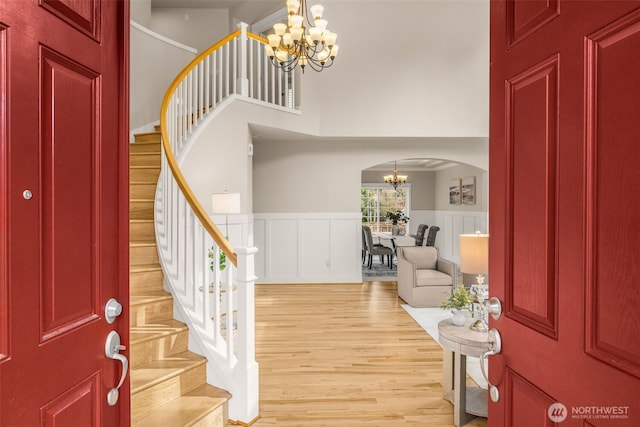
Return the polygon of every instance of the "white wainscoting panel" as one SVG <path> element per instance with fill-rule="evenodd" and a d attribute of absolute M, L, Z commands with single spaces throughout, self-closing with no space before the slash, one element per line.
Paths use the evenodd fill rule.
<path fill-rule="evenodd" d="M 459 263 L 459 234 L 472 234 L 478 231 L 483 233 L 487 233 L 487 212 L 447 211 L 434 211 L 434 223 L 428 225 L 436 225 L 440 227 L 436 240 L 435 246 L 439 249 L 440 257 Z"/>
<path fill-rule="evenodd" d="M 259 250 L 255 260 L 255 272 L 258 277 L 257 283 L 349 283 L 362 281 L 360 257 L 361 242 L 360 213 L 353 213 L 284 213 L 254 214 L 254 244 Z"/>

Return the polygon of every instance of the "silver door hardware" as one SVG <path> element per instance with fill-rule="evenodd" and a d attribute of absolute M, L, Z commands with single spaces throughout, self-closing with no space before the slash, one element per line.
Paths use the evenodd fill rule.
<path fill-rule="evenodd" d="M 23 198 L 27 200 L 30 200 L 33 196 L 32 192 L 29 190 L 24 190 L 23 193 Z"/>
<path fill-rule="evenodd" d="M 489 381 L 488 376 L 485 369 L 485 361 L 488 356 L 499 354 L 501 351 L 501 337 L 498 331 L 494 327 L 488 331 L 488 341 L 489 347 L 488 351 L 482 354 L 479 360 L 482 374 L 488 384 L 490 397 L 492 402 L 498 402 L 500 397 L 498 388 Z"/>
<path fill-rule="evenodd" d="M 501 316 L 502 312 L 502 308 L 500 300 L 496 297 L 492 297 L 487 301 L 485 301 L 485 306 L 487 310 L 487 312 L 491 315 L 494 320 L 498 320 Z"/>
<path fill-rule="evenodd" d="M 121 304 L 116 299 L 112 298 L 106 303 L 105 310 L 105 319 L 108 324 L 112 324 L 117 317 L 121 315 L 123 308 Z"/>
<path fill-rule="evenodd" d="M 109 359 L 118 360 L 122 363 L 122 373 L 118 385 L 107 392 L 107 401 L 109 406 L 113 406 L 117 403 L 119 396 L 119 389 L 124 382 L 128 371 L 128 359 L 123 355 L 118 352 L 127 348 L 123 345 L 121 345 L 120 336 L 116 331 L 111 331 L 107 337 L 105 345 L 105 354 Z"/>

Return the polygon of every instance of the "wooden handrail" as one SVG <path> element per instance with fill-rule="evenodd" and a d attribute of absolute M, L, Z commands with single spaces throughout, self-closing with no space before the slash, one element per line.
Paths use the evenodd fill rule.
<path fill-rule="evenodd" d="M 178 165 L 170 145 L 167 126 L 166 115 L 170 102 L 171 97 L 179 85 L 183 80 L 196 66 L 202 59 L 241 34 L 241 30 L 238 30 L 221 40 L 204 51 L 190 62 L 178 75 L 171 84 L 165 94 L 162 104 L 160 114 L 160 123 L 162 140 L 162 144 L 166 157 L 168 165 L 178 186 L 182 192 L 186 200 L 204 228 L 209 234 L 231 262 L 237 267 L 237 255 L 229 242 L 209 217 L 186 181 Z M 249 37 L 265 42 L 266 40 L 258 36 L 248 33 Z"/>

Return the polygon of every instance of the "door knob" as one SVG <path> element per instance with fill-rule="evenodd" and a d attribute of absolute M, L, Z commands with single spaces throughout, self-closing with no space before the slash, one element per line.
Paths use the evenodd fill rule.
<path fill-rule="evenodd" d="M 112 298 L 105 304 L 105 319 L 108 324 L 112 324 L 118 316 L 122 313 L 123 309 L 122 305 L 116 299 Z"/>
<path fill-rule="evenodd" d="M 485 361 L 488 356 L 499 354 L 501 351 L 501 337 L 498 331 L 494 327 L 488 331 L 488 343 L 489 347 L 488 351 L 482 354 L 479 360 L 482 374 L 488 384 L 490 397 L 493 402 L 499 402 L 500 396 L 498 388 L 490 382 L 485 368 Z"/>
<path fill-rule="evenodd" d="M 492 316 L 494 320 L 498 320 L 501 317 L 502 311 L 501 301 L 496 297 L 491 297 L 490 299 L 484 302 L 485 307 L 488 313 Z"/>
<path fill-rule="evenodd" d="M 119 389 L 124 382 L 128 371 L 128 359 L 123 355 L 118 353 L 127 348 L 123 345 L 121 345 L 120 336 L 116 331 L 111 331 L 107 337 L 105 345 L 105 354 L 107 358 L 120 361 L 122 364 L 122 373 L 118 385 L 107 392 L 107 401 L 109 406 L 113 406 L 117 403 L 119 396 Z"/>

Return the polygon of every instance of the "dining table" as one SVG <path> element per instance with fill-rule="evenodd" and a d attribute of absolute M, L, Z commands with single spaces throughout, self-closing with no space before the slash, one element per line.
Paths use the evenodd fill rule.
<path fill-rule="evenodd" d="M 408 235 L 394 235 L 390 232 L 373 232 L 372 235 L 374 238 L 378 238 L 379 242 L 385 246 L 392 248 L 395 251 L 400 246 L 415 246 L 415 238 Z"/>

